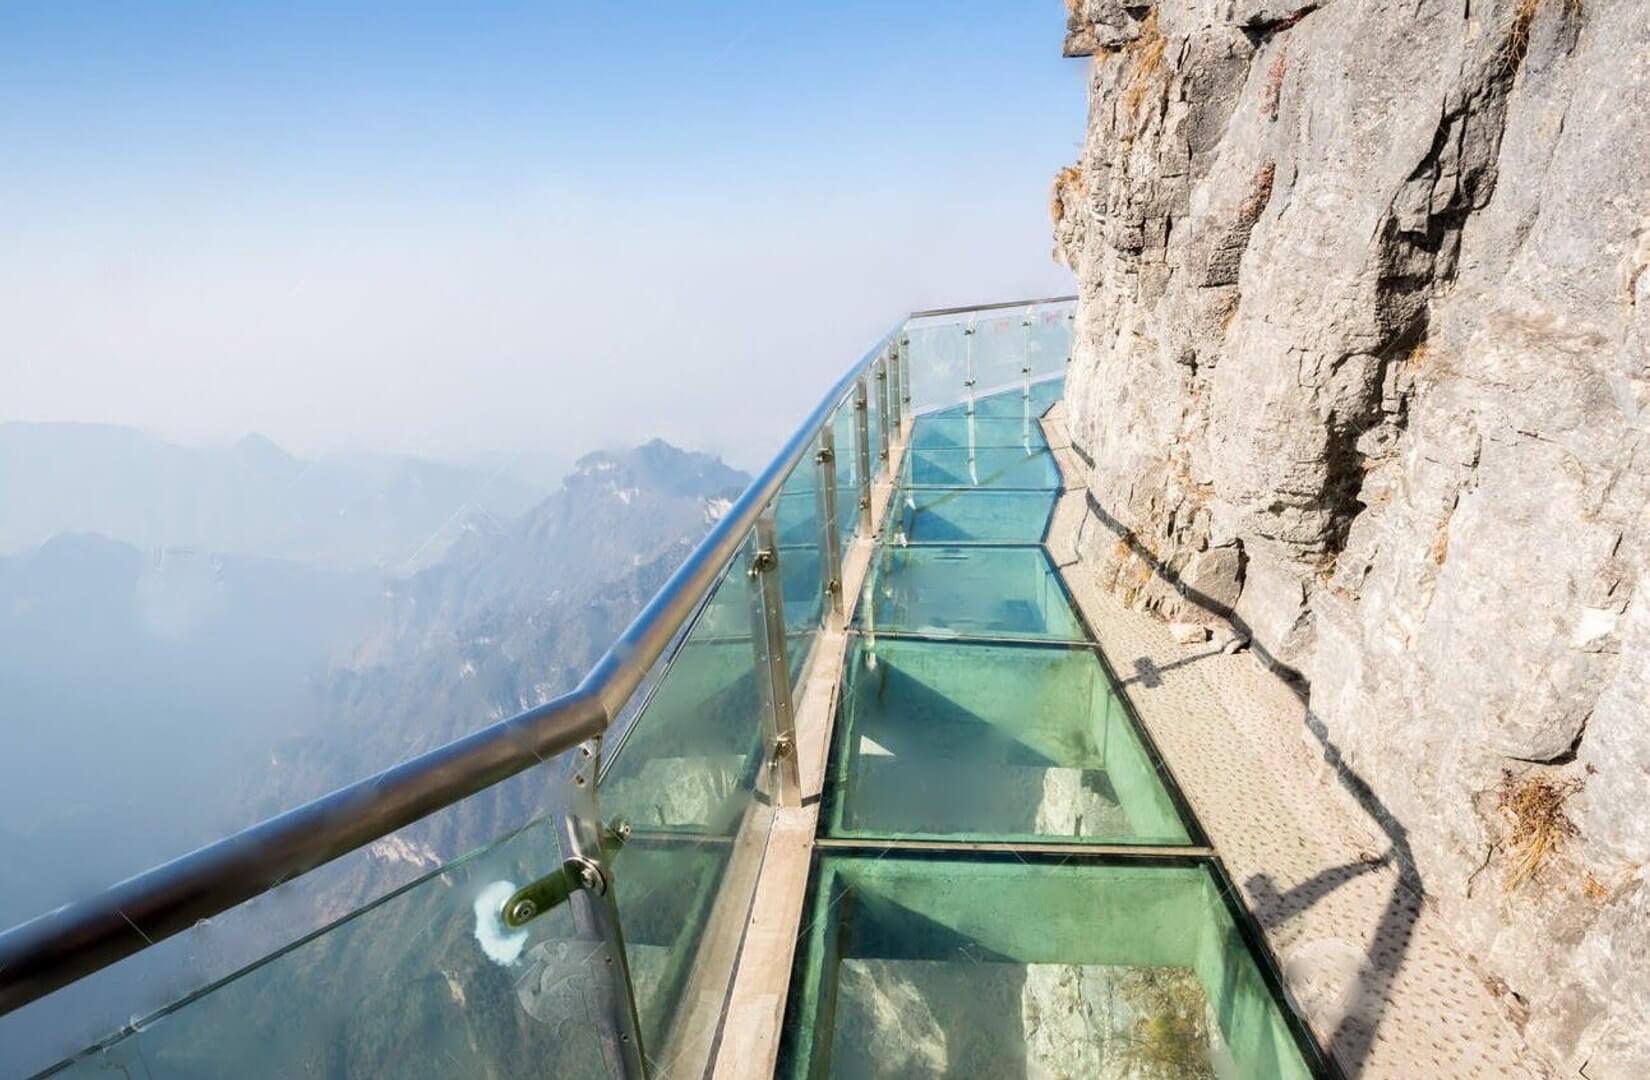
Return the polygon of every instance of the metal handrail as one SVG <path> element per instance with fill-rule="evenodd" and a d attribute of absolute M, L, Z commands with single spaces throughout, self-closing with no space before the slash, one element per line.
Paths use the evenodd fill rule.
<path fill-rule="evenodd" d="M 547 760 L 605 731 L 718 578 L 820 430 L 864 371 L 892 344 L 909 319 L 943 312 L 915 312 L 895 327 L 841 377 L 572 692 L 203 847 L 198 850 L 0 933 L 0 1012 L 1 1016 Z M 1046 304 L 1054 300 L 1028 300 L 943 310 L 948 313 Z"/>
<path fill-rule="evenodd" d="M 909 316 L 910 320 L 976 312 L 1032 307 L 1072 302 L 1078 299 L 1075 294 L 1054 297 L 991 303 L 914 311 Z"/>
<path fill-rule="evenodd" d="M 0 933 L 0 1016 L 8 1013 L 517 774 L 603 733 L 716 581 L 812 441 L 862 373 L 900 333 L 903 319 L 837 382 L 572 692 L 350 785 Z"/>

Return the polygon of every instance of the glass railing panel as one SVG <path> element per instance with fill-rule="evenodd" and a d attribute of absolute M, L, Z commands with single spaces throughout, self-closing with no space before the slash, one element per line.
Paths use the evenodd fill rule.
<path fill-rule="evenodd" d="M 980 316 L 975 323 L 973 366 L 976 399 L 1022 388 L 1025 378 L 1023 371 L 1030 336 L 1024 309 L 1013 309 Z"/>
<path fill-rule="evenodd" d="M 1041 543 L 1055 504 L 1054 493 L 987 489 L 939 489 L 905 488 L 898 492 L 887 519 L 886 537 L 896 544 L 936 544 L 997 543 L 1032 544 Z"/>
<path fill-rule="evenodd" d="M 778 495 L 775 514 L 778 543 L 778 569 L 784 601 L 788 660 L 793 687 L 799 686 L 823 625 L 826 599 L 824 558 L 822 543 L 825 528 L 818 493 L 818 455 L 821 440 L 814 438 Z"/>
<path fill-rule="evenodd" d="M 1153 760 L 1117 699 L 1101 662 L 1090 647 L 1007 645 L 861 637 L 852 648 L 837 721 L 825 820 L 826 835 L 841 837 L 1181 845 L 1192 842 Z"/>
<path fill-rule="evenodd" d="M 867 434 L 870 456 L 871 475 L 874 480 L 881 480 L 887 476 L 887 462 L 881 451 L 882 446 L 881 435 L 883 420 L 878 389 L 878 380 L 874 377 L 881 362 L 877 361 L 867 368 L 864 378 L 867 391 Z"/>
<path fill-rule="evenodd" d="M 1031 341 L 1030 348 L 1032 379 L 1065 374 L 1072 347 L 1074 304 L 1066 303 L 1037 307 L 1032 314 Z"/>
<path fill-rule="evenodd" d="M 791 1077 L 1021 1076 L 1118 1077 L 1259 1077 L 1306 1080 L 1313 1070 L 1207 866 L 1201 863 L 1144 867 L 1023 855 L 919 856 L 875 850 L 821 857 L 795 964 L 780 1075 Z"/>
<path fill-rule="evenodd" d="M 579 938 L 566 904 L 511 932 L 500 919 L 503 902 L 518 887 L 557 870 L 563 858 L 551 823 L 542 820 L 429 875 L 226 980 L 148 1019 L 116 1041 L 75 1061 L 62 1075 L 178 1078 L 336 1076 L 443 1077 L 518 1073 L 526 1061 L 545 1075 L 592 1077 L 607 1074 L 598 1034 L 611 970 L 599 945 Z"/>
<path fill-rule="evenodd" d="M 838 531 L 842 550 L 846 556 L 848 545 L 860 523 L 859 499 L 860 495 L 859 460 L 857 450 L 853 400 L 852 393 L 838 405 L 831 421 L 835 445 Z"/>
<path fill-rule="evenodd" d="M 1062 375 L 1031 384 L 1029 395 L 1028 394 L 1032 414 L 1039 417 L 1064 396 L 1065 388 L 1065 377 Z"/>
<path fill-rule="evenodd" d="M 905 329 L 907 361 L 910 369 L 909 381 L 913 414 L 919 414 L 959 403 L 965 399 L 967 378 L 965 320 L 948 317 L 935 319 L 913 320 Z"/>
<path fill-rule="evenodd" d="M 880 547 L 866 584 L 866 595 L 856 611 L 855 624 L 863 630 L 910 632 L 935 637 L 984 637 L 1037 640 L 1086 641 L 1087 635 L 1065 592 L 1055 568 L 1041 547 L 934 546 Z"/>
<path fill-rule="evenodd" d="M 979 420 L 1029 420 L 1034 426 L 1047 409 L 1062 397 L 1064 392 L 1064 376 L 1052 376 L 1032 383 L 1027 394 L 1019 388 L 977 398 L 974 407 L 974 415 Z M 924 419 L 958 419 L 968 416 L 967 403 L 956 403 L 928 414 Z"/>
<path fill-rule="evenodd" d="M 1042 446 L 1030 451 L 1016 447 L 976 448 L 955 448 L 914 450 L 907 454 L 902 467 L 902 483 L 915 487 L 956 487 L 1053 490 L 1062 485 L 1059 468 L 1051 452 Z"/>
<path fill-rule="evenodd" d="M 1036 416 L 1008 418 L 980 418 L 977 413 L 972 423 L 967 416 L 932 416 L 917 419 L 911 429 L 909 446 L 914 450 L 940 450 L 1014 448 L 1029 451 L 1047 447 L 1046 439 Z"/>
<path fill-rule="evenodd" d="M 614 747 L 598 791 L 598 811 L 609 825 L 621 820 L 631 825 L 631 838 L 614 857 L 614 889 L 638 997 L 644 1052 L 657 1072 L 705 1057 L 717 1026 L 773 816 L 778 775 L 769 765 L 772 738 L 760 680 L 768 674 L 765 639 L 753 614 L 761 579 L 752 573 L 757 545 L 752 535 L 723 578 L 620 746 Z"/>

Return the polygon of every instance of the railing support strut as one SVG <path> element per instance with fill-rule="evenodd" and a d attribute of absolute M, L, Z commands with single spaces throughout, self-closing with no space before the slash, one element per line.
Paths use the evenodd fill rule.
<path fill-rule="evenodd" d="M 594 1019 L 610 1075 L 621 1080 L 647 1080 L 648 1075 L 641 1041 L 640 1024 L 616 900 L 613 867 L 603 848 L 603 827 L 598 813 L 596 791 L 602 740 L 597 735 L 572 752 L 552 795 L 558 835 L 564 858 L 588 868 L 589 878 L 569 896 L 576 938 L 595 947 L 583 971 L 600 989 Z"/>
<path fill-rule="evenodd" d="M 816 474 L 817 506 L 821 532 L 820 541 L 823 558 L 822 583 L 826 608 L 833 625 L 839 625 L 844 612 L 841 558 L 840 525 L 838 517 L 836 452 L 833 416 L 821 429 L 819 450 L 816 455 L 817 469 Z"/>
<path fill-rule="evenodd" d="M 777 778 L 776 803 L 783 806 L 800 807 L 800 784 L 790 675 L 779 549 L 773 509 L 768 507 L 756 520 L 756 551 L 750 570 L 753 644 L 770 760 Z"/>
<path fill-rule="evenodd" d="M 858 467 L 858 506 L 861 530 L 868 537 L 871 533 L 872 519 L 871 460 L 868 425 L 868 394 L 864 378 L 856 379 L 854 391 L 855 431 L 855 449 Z"/>

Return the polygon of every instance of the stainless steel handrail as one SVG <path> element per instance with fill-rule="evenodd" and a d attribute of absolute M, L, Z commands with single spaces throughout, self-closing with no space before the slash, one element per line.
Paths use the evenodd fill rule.
<path fill-rule="evenodd" d="M 904 319 L 832 386 L 777 453 L 623 632 L 573 692 L 488 727 L 1 933 L 0 938 L 0 1016 L 5 1014 L 521 772 L 604 732 L 714 583 L 826 421 L 859 377 L 904 328 Z M 944 314 L 1043 304 L 1054 300 L 1029 300 L 946 310 Z M 913 312 L 909 319 L 943 312 Z"/>
<path fill-rule="evenodd" d="M 762 509 L 776 494 L 817 433 L 859 375 L 898 332 L 897 326 L 834 384 L 773 459 L 724 514 L 572 692 L 220 840 L 115 885 L 0 933 L 0 1016 L 7 1013 L 553 757 L 605 731 L 742 544 Z"/>
<path fill-rule="evenodd" d="M 1061 296 L 1035 299 L 1021 300 L 945 308 L 914 311 L 908 316 L 910 320 L 976 312 L 1020 308 L 1072 302 L 1079 298 L 1075 295 Z"/>

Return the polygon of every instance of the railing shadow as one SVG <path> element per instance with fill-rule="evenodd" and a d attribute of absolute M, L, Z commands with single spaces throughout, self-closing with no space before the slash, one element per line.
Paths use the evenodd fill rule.
<path fill-rule="evenodd" d="M 1185 657 L 1167 664 L 1158 664 L 1150 657 L 1138 657 L 1133 661 L 1134 675 L 1120 681 L 1119 686 L 1126 687 L 1137 683 L 1149 689 L 1161 686 L 1161 676 L 1166 672 L 1190 665 L 1213 656 L 1220 655 L 1223 650 L 1218 648 Z"/>
<path fill-rule="evenodd" d="M 1397 871 L 1390 895 L 1351 986 L 1347 990 L 1344 1011 L 1324 1048 L 1350 1078 L 1363 1073 L 1385 1010 L 1390 988 L 1407 955 L 1425 892 L 1404 827 L 1358 772 L 1349 765 L 1310 705 L 1310 686 L 1303 674 L 1271 653 L 1246 622 L 1230 608 L 1190 586 L 1166 566 L 1127 528 L 1086 492 L 1087 507 L 1092 516 L 1186 600 L 1206 613 L 1223 619 L 1249 640 L 1249 647 L 1265 665 L 1284 681 L 1301 705 L 1303 722 L 1322 748 L 1323 760 L 1333 769 L 1336 779 L 1388 840 L 1390 846 L 1386 854 L 1327 869 L 1283 892 L 1266 873 L 1252 875 L 1245 883 L 1260 922 L 1269 932 L 1309 909 L 1344 884 L 1390 865 Z M 1136 680 L 1148 688 L 1159 685 L 1161 672 L 1207 658 L 1212 653 L 1202 653 L 1159 667 L 1146 658 L 1135 662 Z"/>

